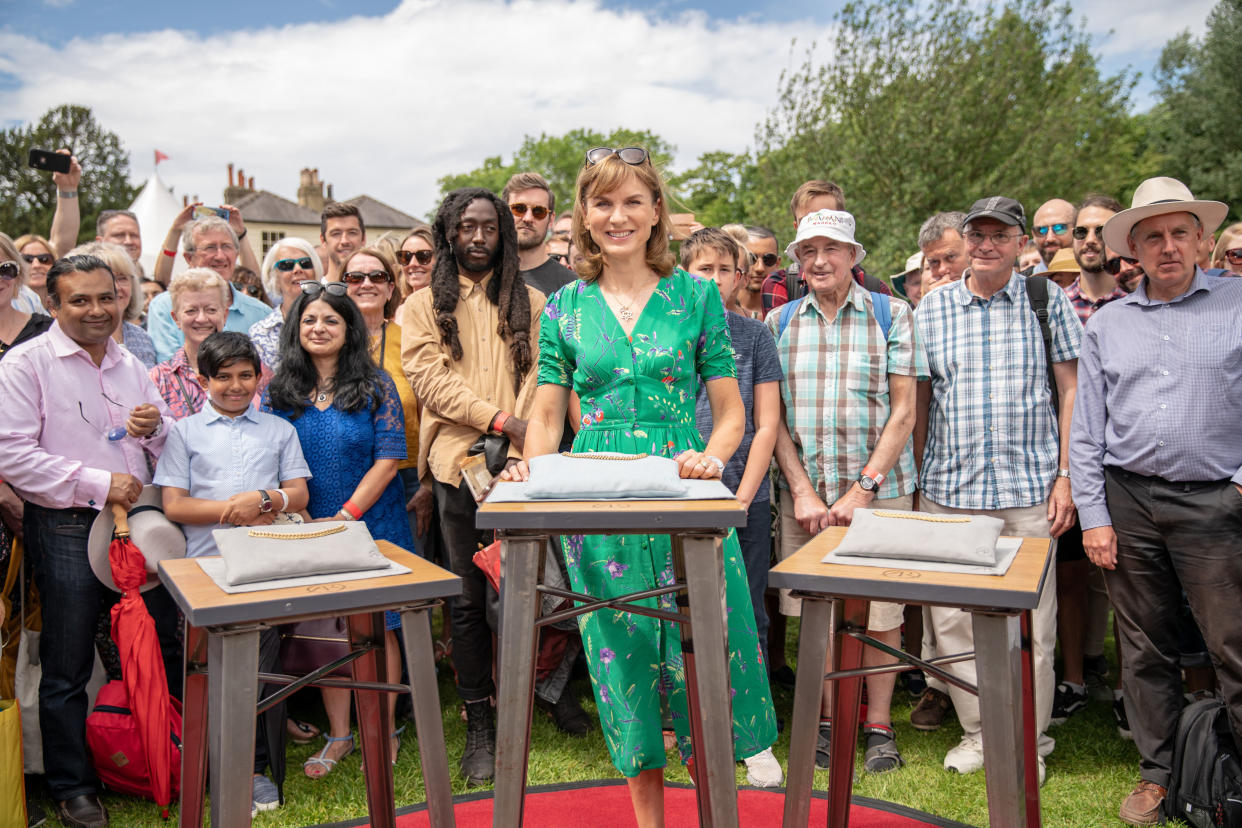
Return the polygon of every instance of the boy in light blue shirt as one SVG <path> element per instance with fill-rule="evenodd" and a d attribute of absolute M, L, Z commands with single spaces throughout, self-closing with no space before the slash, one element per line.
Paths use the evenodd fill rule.
<path fill-rule="evenodd" d="M 252 403 L 262 369 L 257 351 L 245 334 L 226 331 L 212 334 L 201 344 L 197 358 L 200 384 L 208 391 L 208 403 L 197 413 L 172 424 L 153 481 L 162 487 L 165 516 L 181 525 L 187 540 L 187 557 L 218 555 L 211 531 L 230 526 L 259 526 L 271 524 L 281 512 L 301 512 L 309 500 L 306 482 L 310 475 L 295 428 L 283 419 L 257 410 Z M 269 745 L 266 728 L 259 726 L 256 736 L 252 813 L 276 808 L 281 796 L 275 784 L 264 775 L 272 751 L 284 751 L 283 738 Z M 280 640 L 276 628 L 267 628 L 260 636 L 260 671 L 275 672 Z M 284 734 L 284 709 L 271 715 L 281 725 L 275 732 Z"/>

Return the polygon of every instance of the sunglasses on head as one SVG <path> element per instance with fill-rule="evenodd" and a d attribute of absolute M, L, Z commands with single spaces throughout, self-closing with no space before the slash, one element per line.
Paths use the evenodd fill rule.
<path fill-rule="evenodd" d="M 1234 248 L 1232 249 L 1225 250 L 1223 255 L 1232 262 L 1237 263 L 1242 263 L 1242 248 Z"/>
<path fill-rule="evenodd" d="M 1063 235 L 1069 228 L 1068 223 L 1056 223 L 1051 225 L 1037 225 L 1033 228 L 1036 235 L 1042 237 L 1046 236 L 1051 231 L 1055 235 Z"/>
<path fill-rule="evenodd" d="M 1109 274 L 1115 276 L 1119 274 L 1124 264 L 1132 267 L 1137 265 L 1137 260 L 1129 257 L 1121 256 L 1114 256 L 1106 260 L 1103 266 L 1105 271 Z"/>
<path fill-rule="evenodd" d="M 284 272 L 289 272 L 297 268 L 310 272 L 313 268 L 312 258 L 306 257 L 292 259 L 282 259 L 275 262 L 273 267 L 277 270 Z"/>
<path fill-rule="evenodd" d="M 355 271 L 343 273 L 341 278 L 344 283 L 350 285 L 357 285 L 361 284 L 365 281 L 369 281 L 373 284 L 378 285 L 383 285 L 391 282 L 391 277 L 385 271 L 379 270 L 369 272 Z"/>
<path fill-rule="evenodd" d="M 518 202 L 510 205 L 510 209 L 514 216 L 520 218 L 524 217 L 528 210 L 531 214 L 534 220 L 541 221 L 549 215 L 549 209 L 541 205 L 528 205 L 522 202 Z"/>
<path fill-rule="evenodd" d="M 337 282 L 323 283 L 315 281 L 305 281 L 300 284 L 302 293 L 308 296 L 315 297 L 324 292 L 337 297 L 342 297 L 347 295 L 347 286 L 341 282 Z"/>
<path fill-rule="evenodd" d="M 39 254 L 21 254 L 27 263 L 32 263 L 36 261 L 44 265 L 50 265 L 53 261 L 53 255 L 46 253 Z"/>
<path fill-rule="evenodd" d="M 412 260 L 416 260 L 420 265 L 427 265 L 431 263 L 434 254 L 432 250 L 427 249 L 414 251 L 402 250 L 396 251 L 396 257 L 399 263 L 404 266 L 408 266 Z"/>
<path fill-rule="evenodd" d="M 759 257 L 765 267 L 770 269 L 776 266 L 779 262 L 779 256 L 774 253 L 766 253 Z"/>
<path fill-rule="evenodd" d="M 1090 232 L 1094 232 L 1097 238 L 1102 239 L 1103 226 L 1099 225 L 1094 227 L 1084 226 L 1074 226 L 1072 235 L 1075 240 L 1085 240 Z"/>
<path fill-rule="evenodd" d="M 646 150 L 640 147 L 630 147 L 619 149 L 604 147 L 595 147 L 586 152 L 586 166 L 592 166 L 614 155 L 627 164 L 637 166 L 645 162 L 649 158 Z"/>
<path fill-rule="evenodd" d="M 19 277 L 20 271 L 18 264 L 13 261 L 0 262 L 0 277 L 8 281 L 14 280 Z"/>

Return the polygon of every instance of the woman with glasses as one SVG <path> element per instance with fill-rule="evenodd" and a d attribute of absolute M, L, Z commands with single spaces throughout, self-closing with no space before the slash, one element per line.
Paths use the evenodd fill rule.
<path fill-rule="evenodd" d="M 28 276 L 25 284 L 38 295 L 41 303 L 46 306 L 47 293 L 46 288 L 46 275 L 52 265 L 59 257 L 49 240 L 39 235 L 27 234 L 16 239 L 15 244 L 28 268 Z"/>
<path fill-rule="evenodd" d="M 299 238 L 289 237 L 281 240 L 270 249 L 263 260 L 260 273 L 264 288 L 269 296 L 281 300 L 270 314 L 251 326 L 248 333 L 265 367 L 274 371 L 280 366 L 280 343 L 283 324 L 290 310 L 301 294 L 301 283 L 308 281 L 321 281 L 324 276 L 323 266 L 314 248 L 309 242 Z"/>
<path fill-rule="evenodd" d="M 717 285 L 676 268 L 668 245 L 671 228 L 662 182 L 643 148 L 591 149 L 574 188 L 573 239 L 585 256 L 579 278 L 550 296 L 541 323 L 538 383 L 524 448 L 526 458 L 556 452 L 572 392 L 580 399 L 581 424 L 572 446 L 575 452 L 647 453 L 676 459 L 682 478 L 718 478 L 743 435 L 744 408 L 737 388 L 735 359 Z M 679 632 L 672 622 L 624 613 L 594 612 L 579 618 L 602 726 L 613 763 L 626 778 L 639 826 L 663 826 L 664 720 L 671 715 L 683 761 L 690 761 L 689 721 Z M 730 529 L 723 546 L 735 758 L 742 759 L 764 753 L 776 739 L 776 721 L 736 533 Z M 675 581 L 668 535 L 565 536 L 563 544 L 573 591 L 607 598 Z M 695 401 L 700 382 L 705 383 L 715 426 L 705 446 L 696 426 Z M 674 595 L 665 595 L 642 603 L 676 612 Z M 505 473 L 505 479 L 528 479 L 530 470 L 524 460 Z"/>
<path fill-rule="evenodd" d="M 355 302 L 346 295 L 346 284 L 305 281 L 290 311 L 290 323 L 282 328 L 280 366 L 265 393 L 262 408 L 290 421 L 297 431 L 310 472 L 308 514 L 315 521 L 363 520 L 374 539 L 388 541 L 404 549 L 414 548 L 397 467 L 408 456 L 401 400 L 394 382 L 374 361 L 366 321 Z M 305 774 L 320 779 L 355 748 L 349 724 L 350 692 L 340 688 L 324 688 L 322 692 L 331 730 L 324 748 L 304 763 Z M 396 613 L 387 613 L 385 642 L 389 675 L 396 675 L 401 666 L 394 630 L 401 625 Z M 399 731 L 392 733 L 394 760 L 399 743 Z M 395 694 L 389 694 L 389 705 L 395 705 Z"/>
<path fill-rule="evenodd" d="M 1228 271 L 1220 275 L 1231 276 L 1242 276 L 1242 221 L 1230 225 L 1220 232 L 1218 242 L 1214 250 L 1212 263 L 1213 267 Z"/>
<path fill-rule="evenodd" d="M 127 251 L 119 245 L 103 242 L 93 242 L 71 249 L 67 255 L 91 255 L 103 259 L 113 272 L 116 285 L 118 314 L 117 327 L 113 334 L 113 339 L 141 361 L 149 369 L 154 367 L 157 362 L 155 347 L 147 331 L 133 323 L 142 316 L 146 303 L 146 296 L 137 284 L 137 270 Z"/>
<path fill-rule="evenodd" d="M 429 285 L 435 261 L 433 238 L 430 227 L 425 225 L 413 229 L 403 240 L 396 254 L 397 261 L 402 269 L 402 277 L 398 287 L 402 301 L 412 293 Z"/>

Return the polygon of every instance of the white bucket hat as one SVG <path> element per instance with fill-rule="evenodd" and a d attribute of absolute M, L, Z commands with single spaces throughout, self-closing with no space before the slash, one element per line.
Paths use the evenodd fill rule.
<path fill-rule="evenodd" d="M 1167 177 L 1154 177 L 1142 182 L 1133 195 L 1131 208 L 1115 214 L 1105 223 L 1102 235 L 1105 245 L 1117 254 L 1129 255 L 1128 237 L 1133 227 L 1142 220 L 1159 215 L 1181 212 L 1193 213 L 1202 224 L 1204 236 L 1210 235 L 1217 229 L 1228 213 L 1228 206 L 1218 201 L 1196 200 L 1187 186 L 1178 180 Z"/>
<path fill-rule="evenodd" d="M 144 592 L 161 583 L 156 573 L 159 560 L 186 557 L 186 541 L 183 532 L 165 517 L 162 507 L 162 491 L 159 486 L 147 485 L 129 511 L 128 518 L 131 539 L 144 556 L 148 578 L 139 591 Z M 115 525 L 111 506 L 106 506 L 93 521 L 88 539 L 88 560 L 92 570 L 101 583 L 116 592 L 120 591 L 113 580 L 109 557 L 109 549 Z"/>
<path fill-rule="evenodd" d="M 808 214 L 800 221 L 795 239 L 786 246 L 785 255 L 792 260 L 797 260 L 795 253 L 797 245 L 808 238 L 823 237 L 832 239 L 852 245 L 855 249 L 854 265 L 859 264 L 866 257 L 866 250 L 855 240 L 855 220 L 851 213 L 824 209 Z"/>

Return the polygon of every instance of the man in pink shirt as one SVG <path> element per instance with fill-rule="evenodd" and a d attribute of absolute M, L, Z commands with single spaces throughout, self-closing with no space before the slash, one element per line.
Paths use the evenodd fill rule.
<path fill-rule="evenodd" d="M 98 783 L 85 741 L 86 687 L 93 665 L 95 624 L 102 607 L 118 598 L 95 578 L 87 561 L 87 542 L 91 524 L 100 510 L 115 502 L 129 508 L 147 483 L 165 438 L 165 406 L 142 363 L 111 340 L 119 309 L 113 274 L 102 260 L 91 256 L 74 256 L 59 260 L 47 274 L 48 303 L 56 322 L 45 334 L 10 350 L 0 368 L 0 475 L 26 502 L 23 521 L 26 551 L 44 609 L 41 641 L 40 727 L 43 743 L 46 779 L 62 822 L 68 826 L 106 826 L 109 817 L 97 795 Z M 162 585 L 143 595 L 155 620 L 162 644 L 175 641 L 176 610 Z M 165 647 L 165 661 L 175 690 L 181 685 L 173 647 Z"/>

